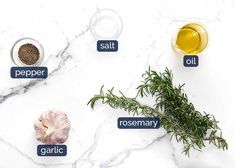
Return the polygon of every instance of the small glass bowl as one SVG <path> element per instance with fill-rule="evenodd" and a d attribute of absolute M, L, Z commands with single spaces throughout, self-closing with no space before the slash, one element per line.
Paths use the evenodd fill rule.
<path fill-rule="evenodd" d="M 180 55 L 196 55 L 200 54 L 208 47 L 208 43 L 209 39 L 208 38 L 208 32 L 204 25 L 200 23 L 196 22 L 190 22 L 179 28 L 177 32 L 174 35 L 172 39 L 172 48 Z M 199 34 L 200 38 L 200 45 L 196 52 L 194 53 L 187 53 L 178 47 L 176 43 L 178 35 L 178 33 L 184 28 L 189 28 L 196 31 Z"/>
<path fill-rule="evenodd" d="M 11 50 L 11 57 L 13 62 L 18 66 L 22 66 L 33 67 L 40 66 L 43 61 L 44 57 L 44 50 L 42 46 L 37 40 L 30 38 L 23 38 L 16 41 Z M 21 46 L 25 44 L 31 44 L 35 46 L 39 51 L 39 58 L 35 64 L 29 65 L 25 64 L 21 61 L 19 57 L 18 52 Z"/>
<path fill-rule="evenodd" d="M 97 39 L 117 39 L 120 35 L 122 31 L 123 27 L 123 24 L 122 19 L 118 13 L 111 9 L 98 9 L 93 15 L 90 20 L 90 30 L 93 36 Z"/>

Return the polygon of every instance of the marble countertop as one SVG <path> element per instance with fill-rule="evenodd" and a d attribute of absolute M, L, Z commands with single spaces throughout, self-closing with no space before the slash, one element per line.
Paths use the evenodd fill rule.
<path fill-rule="evenodd" d="M 59 0 L 33 0 L 9 1 L 1 2 L 0 9 L 0 69 L 0 168 L 93 168 L 128 168 L 132 167 L 141 168 L 233 168 L 235 164 L 234 106 L 235 84 L 235 61 L 233 53 L 235 34 L 235 0 L 181 0 L 177 1 L 169 0 L 126 1 L 102 0 L 95 1 Z M 198 110 L 212 114 L 220 121 L 219 125 L 229 144 L 229 150 L 223 151 L 209 145 L 200 152 L 192 150 L 189 158 L 181 154 L 182 146 L 173 139 L 161 128 L 157 130 L 119 130 L 116 125 L 118 117 L 129 116 L 126 112 L 109 108 L 100 104 L 93 110 L 86 104 L 90 98 L 99 91 L 100 87 L 104 84 L 107 89 L 115 86 L 116 90 L 122 90 L 126 96 L 133 96 L 143 73 L 150 66 L 157 71 L 162 71 L 167 67 L 173 70 L 175 84 L 186 83 L 185 91 Z M 58 109 L 67 113 L 72 125 L 70 134 L 67 142 L 68 152 L 67 157 L 37 157 L 36 148 L 39 143 L 35 138 L 33 125 L 41 113 L 51 109 Z M 15 41 L 24 37 L 31 37 L 37 39 L 43 46 L 45 50 L 45 58 L 43 65 L 48 67 L 49 76 L 46 80 L 36 79 L 10 79 L 10 68 L 14 65 L 10 57 L 10 50 Z M 182 58 L 176 55 L 171 46 L 171 39 L 178 27 L 190 21 L 201 22 L 207 27 L 210 39 L 208 48 L 200 57 L 200 65 L 196 68 L 185 68 L 182 64 Z M 89 22 L 93 13 L 102 8 L 114 9 L 123 18 L 123 31 L 119 38 L 119 51 L 115 53 L 100 53 L 96 51 L 96 41 L 89 31 Z"/>

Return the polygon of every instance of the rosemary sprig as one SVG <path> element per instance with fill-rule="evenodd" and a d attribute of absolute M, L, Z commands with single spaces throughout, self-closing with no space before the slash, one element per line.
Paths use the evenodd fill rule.
<path fill-rule="evenodd" d="M 190 148 L 193 148 L 200 151 L 204 146 L 206 141 L 216 146 L 217 148 L 225 150 L 228 149 L 228 145 L 226 141 L 222 136 L 222 133 L 217 125 L 218 121 L 211 115 L 205 113 L 201 113 L 195 109 L 194 105 L 188 100 L 187 95 L 183 92 L 182 88 L 184 84 L 177 87 L 174 86 L 172 81 L 173 77 L 172 73 L 168 68 L 162 73 L 158 73 L 150 69 L 143 74 L 144 79 L 141 85 L 137 87 L 138 92 L 136 98 L 129 98 L 125 96 L 121 91 L 119 97 L 113 93 L 113 88 L 104 93 L 102 86 L 99 94 L 95 95 L 88 103 L 93 109 L 96 101 L 101 100 L 103 104 L 107 104 L 111 107 L 115 109 L 122 109 L 134 115 L 143 115 L 149 117 L 159 117 L 161 122 L 161 126 L 170 134 L 176 138 L 177 142 L 181 142 L 184 144 L 184 148 L 183 153 L 189 155 Z M 150 96 L 155 98 L 155 103 L 153 107 L 141 104 L 136 100 L 137 96 L 142 98 L 146 96 Z"/>

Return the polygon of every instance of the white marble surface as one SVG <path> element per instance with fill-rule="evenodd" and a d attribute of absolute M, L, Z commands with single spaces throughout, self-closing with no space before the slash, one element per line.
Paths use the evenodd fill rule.
<path fill-rule="evenodd" d="M 235 13 L 235 0 L 199 0 L 195 1 L 189 0 L 152 0 L 128 1 L 100 0 L 94 1 L 88 0 L 84 1 L 72 0 L 20 0 L 9 0 L 0 2 L 0 127 L 0 168 L 103 168 L 128 168 L 132 167 L 141 168 L 233 168 L 235 164 L 234 105 L 235 86 L 234 65 Z M 117 90 L 122 90 L 128 96 L 134 96 L 135 88 L 141 79 L 141 75 L 149 66 L 158 71 L 162 71 L 166 66 L 172 69 L 175 75 L 175 83 L 186 83 L 185 89 L 190 99 L 198 109 L 212 114 L 220 121 L 219 125 L 229 143 L 229 150 L 224 152 L 219 150 L 209 144 L 202 152 L 192 151 L 190 158 L 181 155 L 182 145 L 170 140 L 163 129 L 155 130 L 118 130 L 116 126 L 117 117 L 128 116 L 126 112 L 119 110 L 114 110 L 99 103 L 94 111 L 86 105 L 89 99 L 96 93 L 103 84 L 108 88 L 115 86 Z M 67 144 L 69 154 L 65 157 L 37 157 L 36 152 L 36 147 L 39 143 L 34 137 L 33 124 L 40 114 L 49 109 L 60 109 L 67 113 L 72 124 L 72 128 Z M 10 50 L 14 42 L 23 37 L 32 37 L 41 42 L 45 50 L 45 59 L 43 64 L 49 68 L 49 78 L 44 80 L 11 79 L 9 74 L 10 68 L 13 64 L 10 58 Z M 183 68 L 182 63 L 182 58 L 176 55 L 171 47 L 171 38 L 178 27 L 189 21 L 195 21 L 203 23 L 207 28 L 209 32 L 210 41 L 208 49 L 200 56 L 200 66 L 196 68 Z M 97 53 L 96 48 L 96 41 L 89 31 L 89 19 L 95 11 L 102 8 L 110 8 L 116 11 L 122 16 L 124 28 L 119 40 L 119 51 L 115 53 Z"/>

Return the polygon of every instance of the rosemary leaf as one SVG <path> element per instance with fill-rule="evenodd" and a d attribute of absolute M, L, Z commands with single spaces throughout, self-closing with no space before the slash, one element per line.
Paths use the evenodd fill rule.
<path fill-rule="evenodd" d="M 161 126 L 170 134 L 175 137 L 177 142 L 181 142 L 184 144 L 184 148 L 183 153 L 189 156 L 189 152 L 191 148 L 195 149 L 200 151 L 205 145 L 207 141 L 211 144 L 215 145 L 218 149 L 222 149 L 224 150 L 228 149 L 228 145 L 226 141 L 222 136 L 222 133 L 217 125 L 218 121 L 211 115 L 204 112 L 202 113 L 196 110 L 193 104 L 188 100 L 187 95 L 182 91 L 184 84 L 178 86 L 174 86 L 172 81 L 173 75 L 171 71 L 167 67 L 163 73 L 158 73 L 150 69 L 143 74 L 144 81 L 143 79 L 142 84 L 137 87 L 137 96 L 134 98 L 127 98 L 121 91 L 119 96 L 113 93 L 114 87 L 106 92 L 103 91 L 103 85 L 100 90 L 100 93 L 94 96 L 88 103 L 93 109 L 97 100 L 101 100 L 103 104 L 106 104 L 115 109 L 122 109 L 128 112 L 133 115 L 142 115 L 148 117 L 159 117 L 161 122 Z M 142 97 L 149 96 L 155 98 L 155 103 L 153 107 L 148 106 L 140 103 L 135 99 L 138 97 L 144 98 Z"/>

